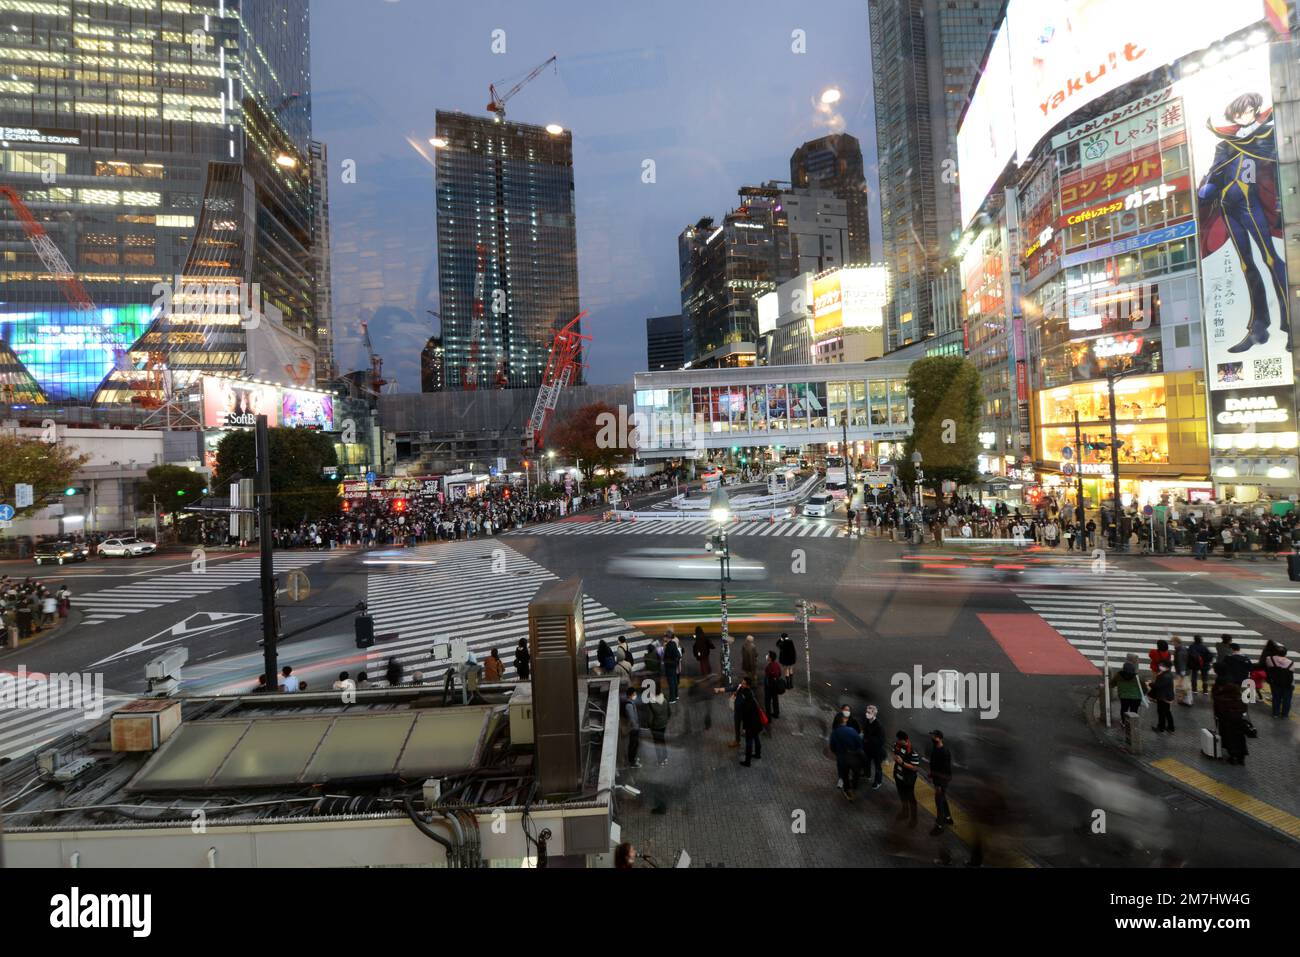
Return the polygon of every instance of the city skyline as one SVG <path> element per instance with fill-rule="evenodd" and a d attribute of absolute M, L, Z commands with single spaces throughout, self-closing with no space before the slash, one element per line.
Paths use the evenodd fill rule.
<path fill-rule="evenodd" d="M 708 60 L 710 37 L 725 36 L 736 10 L 703 11 L 675 3 L 700 29 L 681 34 L 672 15 L 628 10 L 550 23 L 541 13 L 499 3 L 454 16 L 412 5 L 385 5 L 361 22 L 330 1 L 313 7 L 314 137 L 328 145 L 333 166 L 330 183 L 336 353 L 341 372 L 365 366 L 358 322 L 366 318 L 389 377 L 405 392 L 419 391 L 419 352 L 438 326 L 428 311 L 438 312 L 433 154 L 434 112 L 440 109 L 485 116 L 489 82 L 504 90 L 553 53 L 559 58 L 510 105 L 509 119 L 538 124 L 557 123 L 573 133 L 580 304 L 591 312 L 583 328 L 594 335 L 586 378 L 597 383 L 624 381 L 645 367 L 644 317 L 680 311 L 676 236 L 704 210 L 720 210 L 743 184 L 787 177 L 791 152 L 804 142 L 835 132 L 849 132 L 863 142 L 874 225 L 878 220 L 874 178 L 874 133 L 866 6 L 845 0 L 772 20 L 752 47 L 759 72 L 686 68 Z M 434 23 L 446 38 L 446 57 L 421 62 L 415 46 Z M 407 77 L 406 116 L 378 105 Z M 384 72 L 357 70 L 369 50 L 383 48 Z M 843 92 L 834 108 L 821 105 L 820 93 L 831 86 Z M 492 54 L 493 30 L 504 30 L 505 54 Z M 355 182 L 342 181 L 343 163 L 352 160 Z M 769 79 L 766 88 L 756 84 L 751 73 Z M 642 182 L 651 160 L 654 182 Z"/>

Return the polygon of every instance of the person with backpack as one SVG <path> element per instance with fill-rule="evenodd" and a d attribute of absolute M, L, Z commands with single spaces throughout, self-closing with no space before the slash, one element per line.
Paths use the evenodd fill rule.
<path fill-rule="evenodd" d="M 1271 648 L 1266 648 L 1260 663 L 1266 671 L 1267 679 L 1270 687 L 1272 700 L 1272 717 L 1285 719 L 1289 717 L 1294 685 L 1295 662 L 1289 657 L 1286 646 L 1270 641 Z"/>
<path fill-rule="evenodd" d="M 1159 675 L 1161 664 L 1167 664 L 1171 666 L 1173 662 L 1168 643 L 1164 638 L 1156 641 L 1156 648 L 1148 652 L 1153 679 Z"/>
<path fill-rule="evenodd" d="M 750 767 L 752 758 L 761 759 L 761 733 L 763 729 L 765 716 L 760 707 L 747 677 L 743 677 L 735 694 L 735 712 L 737 720 L 744 734 L 745 742 L 745 758 L 739 763 L 745 767 Z"/>
<path fill-rule="evenodd" d="M 1208 694 L 1210 690 L 1210 682 L 1209 678 L 1211 667 L 1215 659 L 1215 653 L 1204 642 L 1200 635 L 1194 635 L 1192 644 L 1188 651 L 1188 665 L 1193 693 L 1197 692 L 1199 676 L 1199 693 Z"/>
<path fill-rule="evenodd" d="M 1126 660 L 1120 670 L 1113 674 L 1110 681 L 1111 687 L 1117 689 L 1119 700 L 1121 721 L 1128 713 L 1136 714 L 1140 711 L 1144 695 L 1137 669 L 1137 665 L 1134 656 Z"/>
<path fill-rule="evenodd" d="M 1158 674 L 1151 686 L 1152 696 L 1156 703 L 1158 714 L 1158 724 L 1152 728 L 1157 733 L 1173 733 L 1175 729 L 1172 716 L 1172 705 L 1175 699 L 1175 690 L 1173 674 L 1167 661 L 1161 661 L 1158 665 Z"/>
<path fill-rule="evenodd" d="M 794 667 L 797 662 L 797 654 L 794 642 L 786 632 L 783 632 L 777 642 L 778 660 L 784 673 L 785 686 L 788 690 L 793 688 L 793 681 Z"/>
<path fill-rule="evenodd" d="M 764 670 L 764 706 L 770 718 L 775 719 L 780 717 L 779 696 L 784 693 L 785 687 L 784 677 L 777 659 L 777 652 L 769 651 L 767 656 L 768 660 Z M 770 724 L 767 730 L 770 735 Z"/>

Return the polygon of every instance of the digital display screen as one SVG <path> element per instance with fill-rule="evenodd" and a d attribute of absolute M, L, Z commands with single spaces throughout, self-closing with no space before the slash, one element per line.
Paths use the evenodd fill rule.
<path fill-rule="evenodd" d="M 153 307 L 146 305 L 101 307 L 91 311 L 79 312 L 72 309 L 25 308 L 4 302 L 0 307 L 0 337 L 40 386 L 50 401 L 90 401 L 102 381 L 116 368 L 130 368 L 128 351 L 149 327 Z"/>

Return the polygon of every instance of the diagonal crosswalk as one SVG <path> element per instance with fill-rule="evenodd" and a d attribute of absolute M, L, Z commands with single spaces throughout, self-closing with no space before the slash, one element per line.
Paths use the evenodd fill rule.
<path fill-rule="evenodd" d="M 0 759 L 18 757 L 75 730 L 86 728 L 101 721 L 115 709 L 136 697 L 105 690 L 100 717 L 89 717 L 82 708 L 58 708 L 34 705 L 33 700 L 43 689 L 47 682 L 46 675 L 20 675 L 0 672 Z"/>
<path fill-rule="evenodd" d="M 1115 606 L 1117 629 L 1109 640 L 1111 666 L 1116 667 L 1130 653 L 1137 653 L 1145 668 L 1146 654 L 1158 639 L 1179 635 L 1188 645 L 1197 633 L 1212 647 L 1224 633 L 1232 636 L 1248 657 L 1257 657 L 1266 642 L 1262 634 L 1180 593 L 1146 579 L 1131 571 L 1108 567 L 1104 574 L 1090 575 L 1086 558 L 1077 565 L 1079 574 L 1051 585 L 1017 587 L 1016 594 L 1098 668 L 1103 663 L 1103 644 L 1099 628 L 1099 608 L 1104 601 Z"/>
<path fill-rule="evenodd" d="M 408 681 L 416 670 L 423 672 L 425 682 L 440 678 L 448 665 L 432 660 L 433 645 L 463 637 L 482 663 L 494 647 L 506 663 L 506 678 L 514 678 L 514 650 L 520 639 L 528 636 L 528 604 L 540 586 L 559 577 L 499 541 L 446 543 L 412 549 L 406 559 L 425 563 L 408 570 L 370 574 L 367 584 L 367 599 L 377 635 L 396 633 L 400 637 L 382 642 L 367 651 L 367 673 L 380 678 L 393 656 L 401 663 Z M 598 643 L 603 637 L 612 647 L 619 636 L 626 636 L 639 658 L 649 639 L 600 603 L 584 596 L 585 644 L 593 664 Z"/>
<path fill-rule="evenodd" d="M 634 521 L 612 522 L 577 521 L 560 521 L 542 524 L 507 533 L 513 536 L 602 535 L 707 535 L 717 531 L 717 523 L 707 519 L 693 520 L 683 519 L 645 519 Z M 823 538 L 844 537 L 846 533 L 844 521 L 788 519 L 774 522 L 756 521 L 730 524 L 727 529 L 728 536 Z"/>
<path fill-rule="evenodd" d="M 260 572 L 260 558 L 245 558 L 227 562 L 210 564 L 202 571 L 165 572 L 71 597 L 73 606 L 83 612 L 85 624 L 96 624 L 191 599 L 229 587 L 258 579 Z M 322 562 L 334 556 L 327 552 L 288 552 L 275 555 L 274 566 L 277 574 Z"/>

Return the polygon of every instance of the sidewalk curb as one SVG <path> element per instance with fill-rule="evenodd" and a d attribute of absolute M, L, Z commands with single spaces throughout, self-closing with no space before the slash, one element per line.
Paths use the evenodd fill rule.
<path fill-rule="evenodd" d="M 0 647 L 0 662 L 37 647 L 42 646 L 50 641 L 59 637 L 64 633 L 71 630 L 81 623 L 84 614 L 74 607 L 69 610 L 68 618 L 55 628 L 25 643 L 20 644 L 17 648 Z"/>
<path fill-rule="evenodd" d="M 1240 820 L 1244 820 L 1258 830 L 1280 838 L 1291 843 L 1296 843 L 1296 839 L 1284 831 L 1265 822 L 1214 796 L 1191 787 L 1180 780 L 1148 764 L 1139 757 L 1110 741 L 1106 730 L 1100 721 L 1094 717 L 1094 705 L 1100 702 L 1100 695 L 1095 691 L 1086 695 L 1083 704 L 1084 718 L 1098 743 L 1120 756 L 1157 780 L 1172 785 L 1185 794 L 1203 802 L 1224 809 Z"/>

